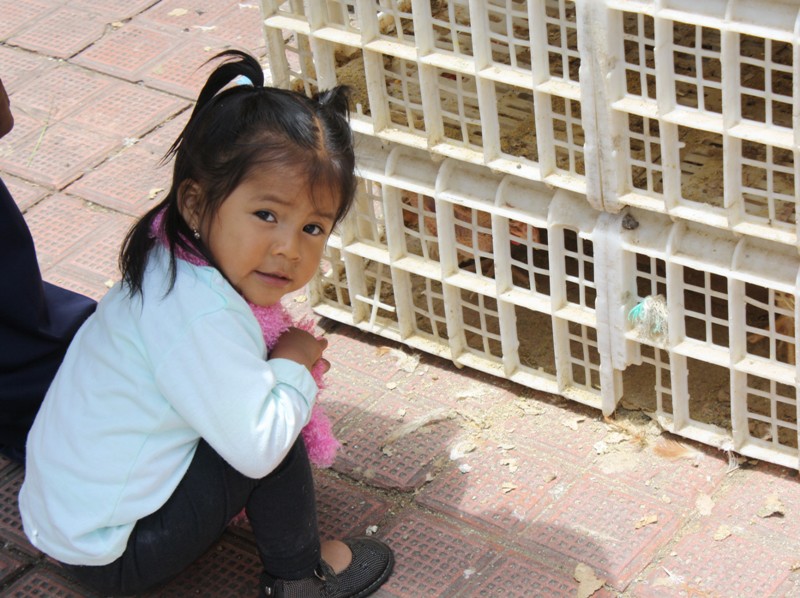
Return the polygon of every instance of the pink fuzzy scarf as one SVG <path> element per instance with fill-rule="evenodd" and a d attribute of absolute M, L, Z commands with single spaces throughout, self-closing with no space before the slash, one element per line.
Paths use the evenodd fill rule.
<path fill-rule="evenodd" d="M 331 466 L 341 445 L 333 435 L 331 423 L 318 401 L 312 409 L 310 420 L 301 432 L 311 462 L 317 467 L 326 468 Z M 248 303 L 262 330 L 267 349 L 271 350 L 282 334 L 292 326 L 313 333 L 314 323 L 308 320 L 294 322 L 285 307 L 280 303 L 265 307 Z M 197 266 L 209 266 L 207 262 L 199 256 L 187 252 L 176 247 L 176 257 Z M 163 212 L 154 219 L 152 226 L 153 237 L 166 244 L 166 239 L 162 228 Z M 320 389 L 323 389 L 323 364 L 319 361 L 312 370 L 311 374 Z"/>

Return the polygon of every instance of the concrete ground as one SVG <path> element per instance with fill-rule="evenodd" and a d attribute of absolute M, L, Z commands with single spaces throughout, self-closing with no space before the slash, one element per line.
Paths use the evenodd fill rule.
<path fill-rule="evenodd" d="M 606 422 L 596 411 L 468 370 L 324 319 L 332 367 L 322 399 L 345 446 L 332 469 L 317 472 L 320 520 L 325 537 L 373 532 L 396 550 L 397 569 L 378 597 L 564 596 L 717 597 L 800 596 L 800 492 L 795 471 L 752 461 L 739 462 L 724 452 L 682 441 L 675 459 L 660 454 L 677 446 L 640 412 Z M 46 279 L 99 299 L 118 276 L 115 257 L 125 231 L 169 186 L 170 171 L 158 162 L 181 128 L 208 69 L 197 68 L 217 51 L 232 46 L 265 56 L 257 0 L 0 0 L 0 76 L 9 90 L 17 122 L 15 130 L 0 142 L 0 173 L 23 210 L 37 243 L 40 264 Z M 4 596 L 92 596 L 28 543 L 21 530 L 16 498 L 25 470 L 9 461 L 0 461 L 0 593 Z M 234 525 L 198 563 L 153 596 L 255 596 L 259 564 L 247 525 Z M 302 294 L 289 298 L 292 310 L 308 310 Z"/>

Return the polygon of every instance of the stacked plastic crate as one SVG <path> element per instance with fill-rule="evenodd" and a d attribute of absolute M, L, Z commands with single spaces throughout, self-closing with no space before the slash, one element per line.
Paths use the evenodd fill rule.
<path fill-rule="evenodd" d="M 621 406 L 650 412 L 666 429 L 701 442 L 798 468 L 796 309 L 798 266 L 797 213 L 798 83 L 800 14 L 796 4 L 773 1 L 475 0 L 293 0 L 287 3 L 263 0 L 271 73 L 275 85 L 312 91 L 343 83 L 353 88 L 361 186 L 356 210 L 329 245 L 324 274 L 313 285 L 312 303 L 319 313 L 486 372 L 597 407 L 608 415 Z"/>

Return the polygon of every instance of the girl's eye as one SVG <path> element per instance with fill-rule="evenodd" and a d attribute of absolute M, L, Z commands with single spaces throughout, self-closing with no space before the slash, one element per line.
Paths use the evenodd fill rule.
<path fill-rule="evenodd" d="M 275 222 L 275 215 L 268 211 L 261 210 L 256 212 L 255 215 L 260 219 L 267 222 Z"/>
<path fill-rule="evenodd" d="M 325 233 L 324 229 L 320 226 L 315 224 L 309 224 L 304 227 L 304 231 L 314 236 L 319 235 L 324 235 Z"/>

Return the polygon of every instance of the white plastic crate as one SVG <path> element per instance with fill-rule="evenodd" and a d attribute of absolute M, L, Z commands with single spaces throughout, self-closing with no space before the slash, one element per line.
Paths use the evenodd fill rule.
<path fill-rule="evenodd" d="M 797 246 L 798 166 L 796 156 L 800 132 L 797 119 L 798 43 L 800 8 L 796 2 L 757 0 L 738 1 L 726 0 L 637 2 L 620 0 L 586 3 L 586 11 L 593 14 L 594 47 L 601 56 L 594 74 L 599 150 L 604 210 L 615 211 L 627 204 L 746 234 Z"/>
<path fill-rule="evenodd" d="M 792 467 L 798 468 L 798 391 L 796 358 L 797 319 L 796 294 L 800 264 L 795 248 L 752 237 L 744 237 L 698 223 L 676 222 L 661 214 L 631 209 L 622 218 L 619 229 L 602 240 L 607 254 L 614 257 L 611 269 L 598 275 L 598 286 L 608 292 L 610 356 L 615 371 L 622 371 L 621 397 L 638 403 L 659 416 L 659 420 L 667 429 L 702 442 Z M 659 334 L 652 329 L 639 327 L 630 321 L 630 311 L 646 297 L 664 296 L 668 313 L 668 327 Z"/>
<path fill-rule="evenodd" d="M 568 0 L 490 0 L 412 1 L 384 0 L 355 1 L 319 0 L 298 1 L 263 0 L 271 72 L 276 85 L 312 91 L 344 83 L 354 88 L 357 110 L 352 123 L 360 132 L 471 163 L 486 165 L 497 171 L 511 173 L 581 193 L 592 202 L 600 201 L 590 195 L 593 173 L 587 170 L 598 161 L 584 153 L 597 145 L 586 133 L 593 130 L 593 108 L 584 106 L 593 91 L 582 85 L 578 3 Z"/>
<path fill-rule="evenodd" d="M 629 205 L 704 224 L 797 246 L 798 167 L 795 153 L 800 144 L 796 87 L 800 62 L 797 53 L 800 6 L 776 0 L 666 0 L 639 2 L 632 0 L 465 0 L 293 1 L 263 0 L 271 68 L 276 84 L 312 90 L 342 82 L 354 86 L 359 110 L 353 125 L 363 133 L 574 191 L 596 208 L 614 213 Z"/>
<path fill-rule="evenodd" d="M 793 247 L 686 221 L 675 222 L 665 214 L 632 208 L 616 215 L 593 210 L 576 194 L 452 159 L 432 162 L 426 152 L 358 135 L 361 183 L 357 206 L 329 245 L 323 275 L 311 285 L 311 300 L 317 313 L 470 367 L 541 390 L 556 393 L 611 414 L 619 406 L 649 412 L 665 429 L 710 445 L 795 468 L 799 467 L 796 344 L 797 310 L 795 301 L 800 259 Z M 629 317 L 636 305 L 661 295 L 668 310 L 661 330 L 641 327 Z"/>
<path fill-rule="evenodd" d="M 602 213 L 588 207 L 581 196 L 511 175 L 494 173 L 487 168 L 448 159 L 432 162 L 427 152 L 359 135 L 357 139 L 361 184 L 356 207 L 329 245 L 323 275 L 312 286 L 311 300 L 318 313 L 474 368 L 607 410 L 614 410 L 613 381 L 602 382 L 612 371 L 603 371 L 598 337 L 595 235 Z M 608 388 L 612 394 L 604 399 L 601 388 Z"/>
<path fill-rule="evenodd" d="M 352 122 L 357 134 L 361 186 L 356 209 L 329 246 L 324 273 L 311 288 L 316 312 L 526 386 L 560 394 L 610 414 L 620 406 L 645 410 L 677 435 L 800 469 L 797 421 L 798 370 L 796 365 L 798 253 L 796 209 L 800 120 L 795 119 L 800 7 L 793 3 L 733 0 L 636 2 L 628 0 L 412 0 L 263 2 L 274 83 L 311 92 L 340 82 L 354 86 L 358 106 Z M 663 332 L 631 322 L 630 310 L 657 300 L 664 297 L 665 316 Z"/>

